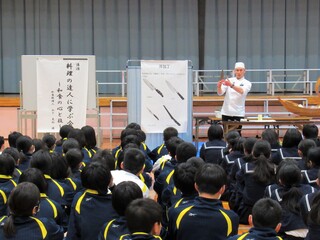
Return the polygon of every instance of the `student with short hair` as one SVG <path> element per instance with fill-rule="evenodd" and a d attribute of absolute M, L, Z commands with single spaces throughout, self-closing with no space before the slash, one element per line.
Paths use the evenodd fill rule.
<path fill-rule="evenodd" d="M 278 232 L 281 226 L 281 217 L 282 211 L 281 207 L 278 202 L 267 198 L 263 198 L 256 202 L 252 210 L 252 214 L 250 215 L 248 220 L 249 224 L 254 226 L 248 232 L 241 235 L 232 236 L 227 239 L 230 240 L 235 240 L 239 239 L 244 240 L 258 239 L 279 240 L 283 239 L 277 235 L 277 231 Z"/>
<path fill-rule="evenodd" d="M 34 216 L 38 210 L 39 207 L 40 195 L 39 189 L 32 183 L 27 182 L 23 182 L 18 185 L 11 193 L 8 200 L 8 205 L 11 213 L 8 217 L 4 217 L 0 219 L 0 239 L 15 239 L 19 240 L 28 239 L 45 239 L 62 240 L 64 236 L 64 232 L 62 227 L 56 224 L 52 219 L 42 218 L 35 218 Z"/>
<path fill-rule="evenodd" d="M 127 220 L 127 225 L 129 230 L 131 234 L 130 233 L 129 239 L 136 240 L 140 240 L 142 239 L 149 240 L 162 239 L 159 237 L 161 229 L 161 220 L 162 214 L 160 205 L 154 201 L 150 199 L 137 199 L 132 201 L 126 209 L 125 215 Z"/>
<path fill-rule="evenodd" d="M 207 133 L 208 139 L 208 141 L 203 144 L 200 150 L 200 156 L 205 162 L 210 163 L 214 163 L 219 164 L 224 156 L 222 151 L 226 148 L 227 144 L 224 140 L 223 128 L 218 124 L 212 124 L 208 129 Z"/>
<path fill-rule="evenodd" d="M 58 153 L 58 154 L 62 154 L 63 153 L 62 148 L 62 146 L 65 140 L 67 140 L 67 139 L 69 132 L 74 128 L 70 125 L 64 125 L 60 128 L 59 133 L 59 134 L 61 138 L 57 141 L 56 140 L 56 145 L 54 151 Z"/>
<path fill-rule="evenodd" d="M 313 123 L 311 123 L 303 125 L 302 133 L 304 138 L 306 139 L 310 139 L 314 141 L 319 148 L 320 146 L 320 141 L 318 137 L 319 130 L 317 126 Z"/>
<path fill-rule="evenodd" d="M 149 155 L 151 159 L 155 162 L 160 158 L 164 156 L 169 154 L 169 153 L 166 146 L 166 142 L 172 137 L 178 137 L 178 132 L 176 128 L 172 127 L 167 127 L 167 128 L 163 130 L 163 143 L 152 150 Z"/>
<path fill-rule="evenodd" d="M 80 145 L 79 144 L 77 140 L 73 138 L 68 138 L 70 139 L 67 139 L 63 142 L 62 147 L 62 155 L 66 154 L 70 149 L 74 149 L 75 148 L 80 150 L 81 151 Z"/>
<path fill-rule="evenodd" d="M 21 136 L 23 136 L 20 132 L 15 131 L 11 132 L 8 136 L 8 142 L 10 147 L 17 148 L 16 143 L 17 139 Z"/>
<path fill-rule="evenodd" d="M 56 145 L 56 139 L 54 135 L 50 134 L 45 134 L 42 139 L 42 141 L 45 145 L 45 146 L 49 151 L 51 154 L 54 150 Z"/>
<path fill-rule="evenodd" d="M 111 194 L 108 194 L 108 188 L 112 183 L 112 176 L 109 169 L 97 161 L 86 166 L 81 173 L 81 180 L 85 190 L 78 193 L 75 196 L 72 203 L 67 235 L 66 239 L 76 239 L 89 240 L 96 239 L 100 231 L 103 224 L 117 217 L 118 216 L 112 206 Z"/>
<path fill-rule="evenodd" d="M 238 228 L 239 218 L 236 213 L 231 210 L 225 210 L 222 205 L 221 201 L 219 199 L 223 193 L 227 182 L 227 177 L 225 172 L 220 165 L 205 163 L 197 172 L 195 178 L 195 187 L 199 194 L 195 199 L 193 204 L 170 209 L 169 214 L 168 237 L 169 240 L 176 239 L 176 240 L 213 239 L 224 239 L 237 233 Z"/>
<path fill-rule="evenodd" d="M 115 170 L 116 165 L 115 167 L 116 162 L 114 157 L 109 150 L 105 149 L 103 150 L 101 149 L 97 151 L 92 160 L 92 162 L 98 161 L 105 165 L 106 166 L 112 171 L 113 170 Z"/>
<path fill-rule="evenodd" d="M 81 150 L 77 148 L 73 148 L 69 150 L 66 152 L 65 157 L 70 168 L 72 177 L 80 179 L 82 163 L 83 159 L 83 154 Z"/>
<path fill-rule="evenodd" d="M 116 212 L 118 213 L 119 217 L 108 222 L 104 224 L 100 232 L 98 239 L 101 240 L 118 240 L 121 236 L 125 236 L 131 234 L 127 226 L 127 222 L 125 216 L 125 212 L 129 204 L 134 200 L 139 198 L 143 198 L 142 192 L 140 188 L 136 183 L 129 181 L 124 181 L 115 186 L 112 195 L 112 205 Z"/>
<path fill-rule="evenodd" d="M 139 179 L 139 175 L 143 172 L 145 161 L 145 155 L 140 149 L 130 148 L 124 152 L 124 159 L 122 163 L 121 164 L 121 170 L 117 170 L 111 171 L 113 177 L 113 181 L 116 185 L 124 181 L 132 181 L 139 185 L 143 193 L 144 198 L 145 197 L 149 197 L 149 192 L 148 188 L 145 183 L 144 183 Z"/>
<path fill-rule="evenodd" d="M 39 209 L 37 213 L 34 215 L 38 218 L 44 217 L 46 218 L 55 220 L 56 223 L 64 228 L 65 232 L 66 230 L 67 232 L 68 218 L 64 210 L 61 206 L 60 204 L 48 197 L 46 193 L 47 191 L 47 183 L 42 173 L 39 169 L 33 168 L 29 168 L 22 173 L 19 179 L 19 183 L 26 182 L 30 182 L 36 185 L 38 188 L 40 192 L 40 198 Z"/>

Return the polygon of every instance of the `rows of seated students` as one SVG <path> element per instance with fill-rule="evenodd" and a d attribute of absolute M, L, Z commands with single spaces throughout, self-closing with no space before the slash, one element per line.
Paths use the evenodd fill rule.
<path fill-rule="evenodd" d="M 289 129 L 285 134 L 281 145 L 275 131 L 267 128 L 262 134 L 262 139 L 252 138 L 242 138 L 237 131 L 229 132 L 224 138 L 222 126 L 214 124 L 208 128 L 208 141 L 203 144 L 198 157 L 194 144 L 181 139 L 176 129 L 170 126 L 163 131 L 163 144 L 151 151 L 145 143 L 146 136 L 137 123 L 131 123 L 121 132 L 120 145 L 110 151 L 97 148 L 94 129 L 88 125 L 79 130 L 65 124 L 60 130 L 61 139 L 56 140 L 53 135 L 46 135 L 41 139 L 32 139 L 17 132 L 8 135 L 9 148 L 1 148 L 0 163 L 0 239 L 169 239 L 298 239 L 318 239 L 320 231 L 320 201 L 319 184 L 320 151 L 317 126 L 310 124 L 304 126 L 302 134 L 296 129 Z M 237 235 L 239 223 L 253 225 L 249 232 L 242 235 Z"/>

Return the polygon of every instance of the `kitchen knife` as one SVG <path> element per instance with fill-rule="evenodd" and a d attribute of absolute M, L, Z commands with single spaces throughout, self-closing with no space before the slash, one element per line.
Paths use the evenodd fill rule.
<path fill-rule="evenodd" d="M 183 100 L 184 100 L 184 98 L 176 89 L 170 82 L 166 80 L 166 83 L 170 89 L 171 90 L 175 93 L 177 93 L 179 97 Z"/>
<path fill-rule="evenodd" d="M 159 120 L 158 116 L 155 114 L 147 107 L 147 109 L 151 115 L 152 114 L 157 120 Z"/>
<path fill-rule="evenodd" d="M 179 126 L 181 126 L 181 125 L 172 115 L 166 107 L 164 104 L 163 106 L 172 120 Z"/>
<path fill-rule="evenodd" d="M 152 84 L 148 81 L 148 80 L 144 79 L 143 80 L 148 87 L 152 90 L 154 90 L 162 97 L 163 97 L 163 93 Z"/>

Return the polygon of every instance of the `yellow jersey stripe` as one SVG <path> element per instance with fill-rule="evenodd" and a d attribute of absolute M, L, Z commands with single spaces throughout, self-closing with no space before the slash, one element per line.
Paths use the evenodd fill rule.
<path fill-rule="evenodd" d="M 232 230 L 232 223 L 230 218 L 229 217 L 224 211 L 220 210 L 220 211 L 226 220 L 227 224 L 227 236 L 229 236 L 231 234 Z"/>
<path fill-rule="evenodd" d="M 177 208 L 183 200 L 183 198 L 181 198 L 181 199 L 177 201 L 174 207 L 175 208 Z"/>
<path fill-rule="evenodd" d="M 39 219 L 33 217 L 29 217 L 32 219 L 36 221 L 40 228 L 43 240 L 44 239 L 45 239 L 47 235 L 47 231 L 44 225 Z"/>
<path fill-rule="evenodd" d="M 53 179 L 48 175 L 44 174 L 45 179 L 51 179 L 53 183 L 57 186 L 60 192 L 61 197 L 65 196 L 64 195 L 64 190 L 58 182 Z"/>
<path fill-rule="evenodd" d="M 52 208 L 54 216 L 54 218 L 57 218 L 58 214 L 57 208 L 56 207 L 52 201 L 50 199 L 46 198 L 46 200 L 50 205 Z"/>
<path fill-rule="evenodd" d="M 4 191 L 0 190 L 0 195 L 2 196 L 4 204 L 8 203 L 7 202 L 7 197 Z"/>
<path fill-rule="evenodd" d="M 104 239 L 107 239 L 107 235 L 110 225 L 116 220 L 114 219 L 108 223 L 104 231 Z"/>
<path fill-rule="evenodd" d="M 193 206 L 189 206 L 191 207 L 186 208 L 182 211 L 181 212 L 178 216 L 178 217 L 176 221 L 176 225 L 177 229 L 179 229 L 181 221 L 184 216 Z"/>
<path fill-rule="evenodd" d="M 172 170 L 168 175 L 166 179 L 166 183 L 169 184 L 170 182 L 170 180 L 173 174 L 174 174 L 174 170 Z"/>
<path fill-rule="evenodd" d="M 92 153 L 85 147 L 83 148 L 87 151 L 89 158 L 92 158 Z"/>
<path fill-rule="evenodd" d="M 160 154 L 163 147 L 164 147 L 164 142 L 158 149 L 157 154 L 159 155 Z"/>
<path fill-rule="evenodd" d="M 77 186 L 74 181 L 70 178 L 66 178 L 71 184 L 74 190 L 78 189 L 77 188 Z"/>

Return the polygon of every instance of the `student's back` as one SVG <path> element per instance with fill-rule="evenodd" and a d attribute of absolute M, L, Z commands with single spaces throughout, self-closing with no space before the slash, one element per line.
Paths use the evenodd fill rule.
<path fill-rule="evenodd" d="M 33 183 L 25 182 L 18 185 L 12 192 L 8 200 L 8 203 L 11 210 L 11 215 L 8 217 L 3 217 L 0 221 L 0 239 L 15 239 L 19 240 L 28 239 L 44 239 L 63 240 L 63 228 L 57 225 L 52 219 L 41 218 L 39 219 L 32 216 L 37 211 L 38 205 L 37 205 L 40 199 L 40 193 L 37 187 Z"/>
<path fill-rule="evenodd" d="M 86 190 L 83 191 L 76 194 L 72 203 L 68 229 L 67 239 L 96 239 L 104 223 L 117 217 L 117 214 L 112 206 L 111 194 L 108 194 L 108 187 L 112 178 L 110 171 L 100 163 L 94 162 L 84 168 L 81 174 L 81 178 L 83 186 Z"/>

